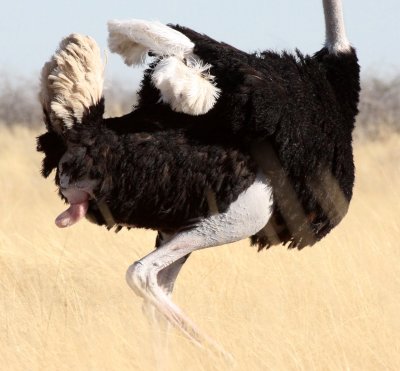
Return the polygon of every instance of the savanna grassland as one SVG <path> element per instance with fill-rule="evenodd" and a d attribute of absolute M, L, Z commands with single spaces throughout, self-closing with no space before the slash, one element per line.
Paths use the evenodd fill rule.
<path fill-rule="evenodd" d="M 355 155 L 357 174 L 355 192 L 347 217 L 328 237 L 316 246 L 299 251 L 280 246 L 259 253 L 245 241 L 192 254 L 178 279 L 175 292 L 175 300 L 203 330 L 219 342 L 236 359 L 233 365 L 195 346 L 173 328 L 169 337 L 169 358 L 162 361 L 167 370 L 400 370 L 400 135 L 392 134 L 378 141 L 356 142 Z M 0 369 L 8 370 L 155 370 L 153 339 L 155 335 L 142 312 L 142 302 L 127 286 L 124 279 L 126 267 L 153 249 L 155 237 L 153 232 L 138 230 L 125 231 L 115 234 L 84 221 L 68 229 L 56 229 L 54 219 L 64 208 L 52 181 L 41 178 L 39 172 L 41 157 L 35 150 L 35 137 L 39 132 L 17 127 L 0 131 Z"/>

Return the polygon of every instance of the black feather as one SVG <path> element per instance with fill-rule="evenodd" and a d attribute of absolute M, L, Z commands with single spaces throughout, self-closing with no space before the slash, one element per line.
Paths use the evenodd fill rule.
<path fill-rule="evenodd" d="M 300 248 L 318 241 L 337 225 L 346 213 L 351 198 L 354 181 L 354 168 L 352 152 L 352 134 L 359 96 L 359 68 L 355 51 L 333 55 L 324 48 L 313 56 L 266 51 L 256 54 L 249 54 L 183 27 L 171 26 L 190 38 L 195 44 L 194 53 L 212 66 L 211 73 L 222 93 L 214 107 L 206 115 L 192 116 L 175 112 L 167 105 L 160 102 L 160 93 L 151 82 L 151 75 L 159 60 L 155 60 L 145 72 L 140 91 L 138 104 L 134 111 L 124 117 L 103 120 L 103 102 L 92 108 L 81 124 L 77 123 L 68 134 L 68 150 L 78 154 L 65 168 L 72 180 L 87 177 L 99 180 L 94 199 L 90 203 L 88 219 L 110 227 L 115 224 L 126 224 L 169 232 L 184 229 L 191 219 L 207 216 L 211 211 L 206 198 L 209 192 L 214 193 L 219 211 L 223 211 L 254 181 L 257 171 L 262 170 L 271 182 L 275 209 L 271 221 L 251 239 L 260 248 L 282 242 Z M 45 176 L 55 167 L 65 149 L 51 132 L 39 138 L 39 148 L 47 154 L 42 168 Z"/>

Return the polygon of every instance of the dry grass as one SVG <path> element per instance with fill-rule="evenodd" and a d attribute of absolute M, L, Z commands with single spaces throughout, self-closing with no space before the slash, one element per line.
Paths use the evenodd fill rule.
<path fill-rule="evenodd" d="M 317 246 L 299 252 L 280 247 L 258 253 L 246 241 L 193 254 L 178 279 L 175 299 L 198 325 L 223 345 L 236 359 L 236 370 L 400 370 L 400 268 L 399 261 L 400 163 L 399 136 L 393 136 L 384 142 L 363 144 L 356 149 L 357 179 L 354 198 L 348 215 L 342 224 Z M 152 345 L 152 333 L 141 311 L 141 302 L 126 285 L 124 275 L 128 265 L 151 250 L 154 242 L 154 233 L 139 230 L 114 234 L 84 222 L 65 230 L 58 230 L 53 223 L 54 217 L 65 207 L 57 197 L 53 183 L 39 178 L 40 155 L 34 152 L 34 133 L 20 128 L 12 132 L 1 129 L 0 134 L 0 292 L 0 366 L 9 370 L 155 370 Z M 232 369 L 225 362 L 194 346 L 173 329 L 171 334 L 168 365 L 169 370 L 219 370 Z"/>

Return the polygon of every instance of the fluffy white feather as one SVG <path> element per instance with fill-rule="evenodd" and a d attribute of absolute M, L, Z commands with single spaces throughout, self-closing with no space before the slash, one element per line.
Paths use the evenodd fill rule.
<path fill-rule="evenodd" d="M 104 67 L 100 54 L 100 51 L 95 41 L 90 37 L 77 34 L 72 34 L 62 40 L 57 51 L 43 67 L 41 77 L 41 89 L 39 94 L 39 98 L 45 110 L 49 113 L 51 124 L 54 130 L 60 133 L 66 129 L 71 128 L 74 122 L 81 122 L 83 114 L 93 105 L 97 104 L 100 100 L 102 96 L 104 77 L 103 79 Z"/>
<path fill-rule="evenodd" d="M 183 59 L 192 53 L 194 45 L 191 40 L 181 33 L 157 21 L 149 21 L 133 19 L 124 21 L 113 20 L 108 22 L 109 37 L 108 42 L 110 50 L 121 55 L 127 65 L 133 65 L 143 63 L 149 51 L 161 56 L 168 55 L 173 55 Z"/>
<path fill-rule="evenodd" d="M 153 84 L 160 90 L 162 101 L 170 105 L 173 110 L 192 115 L 199 115 L 207 113 L 214 105 L 220 94 L 220 90 L 213 81 L 215 77 L 209 74 L 210 65 L 203 65 L 202 61 L 193 58 L 188 60 L 186 65 L 182 60 L 175 57 L 167 57 L 160 61 L 154 70 L 152 77 Z"/>
<path fill-rule="evenodd" d="M 143 63 L 149 51 L 163 58 L 153 71 L 152 80 L 155 86 L 160 90 L 162 101 L 170 105 L 173 110 L 192 115 L 199 115 L 207 113 L 214 105 L 220 93 L 214 82 L 214 77 L 209 74 L 210 65 L 204 63 L 193 55 L 194 43 L 183 34 L 167 26 L 155 21 L 134 20 L 124 21 L 115 21 L 108 21 L 109 37 L 108 41 L 110 50 L 121 55 L 128 66 Z"/>

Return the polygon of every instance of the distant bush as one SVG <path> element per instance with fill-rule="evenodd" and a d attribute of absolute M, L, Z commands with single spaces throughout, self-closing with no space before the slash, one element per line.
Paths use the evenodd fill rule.
<path fill-rule="evenodd" d="M 392 131 L 400 132 L 400 74 L 392 78 L 387 79 L 368 77 L 363 80 L 359 107 L 360 111 L 357 120 L 355 135 L 356 139 L 376 139 Z M 42 114 L 40 105 L 37 98 L 39 87 L 39 78 L 35 81 L 23 77 L 9 76 L 4 73 L 0 73 L 0 124 L 10 126 L 17 123 L 29 126 L 37 126 L 42 125 Z M 136 102 L 136 93 L 134 88 L 128 88 L 119 80 L 106 82 L 105 96 L 106 108 L 106 117 L 119 116 L 131 111 Z"/>
<path fill-rule="evenodd" d="M 360 138 L 376 139 L 390 132 L 400 132 L 400 74 L 390 79 L 383 79 L 374 77 L 366 78 L 362 83 L 362 87 L 359 108 L 360 112 L 357 118 L 357 126 L 356 135 Z"/>
<path fill-rule="evenodd" d="M 10 77 L 3 73 L 0 77 L 0 123 L 9 126 L 16 124 L 14 123 L 25 124 L 31 126 L 37 125 L 41 120 L 41 109 L 38 103 L 37 94 L 37 86 L 33 81 L 23 77 Z"/>
<path fill-rule="evenodd" d="M 0 125 L 11 126 L 17 124 L 35 127 L 42 125 L 42 110 L 38 99 L 39 85 L 39 76 L 37 81 L 23 77 L 11 76 L 4 73 L 0 73 Z M 106 117 L 117 116 L 130 112 L 136 103 L 136 93 L 134 89 L 127 89 L 120 81 L 116 80 L 115 81 L 107 82 L 105 91 Z"/>
<path fill-rule="evenodd" d="M 137 93 L 134 89 L 138 90 L 139 86 L 135 87 L 131 87 L 127 88 L 120 80 L 114 80 L 107 83 L 104 92 L 106 109 L 105 116 L 110 117 L 120 116 L 129 112 L 133 109 L 137 102 Z"/>

